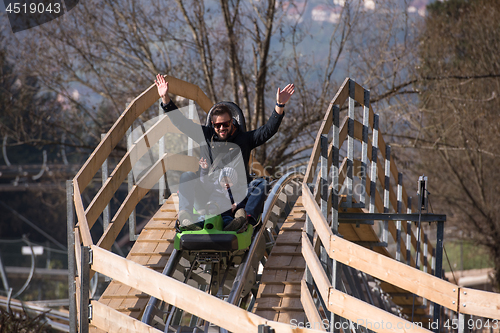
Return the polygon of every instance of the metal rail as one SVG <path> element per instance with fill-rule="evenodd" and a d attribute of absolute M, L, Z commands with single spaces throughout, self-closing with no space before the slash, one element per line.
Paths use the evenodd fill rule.
<path fill-rule="evenodd" d="M 247 275 L 251 265 L 252 260 L 248 260 L 248 258 L 252 258 L 255 254 L 257 247 L 265 229 L 265 225 L 270 216 L 273 206 L 287 184 L 297 178 L 303 179 L 303 174 L 295 172 L 291 172 L 281 177 L 274 186 L 269 195 L 265 203 L 261 221 L 262 221 L 262 226 L 259 230 L 252 243 L 249 250 L 243 260 L 244 264 L 240 265 L 239 269 L 234 281 L 233 287 L 229 295 L 228 302 L 231 304 L 236 304 L 242 291 L 244 284 L 244 280 Z"/>
<path fill-rule="evenodd" d="M 166 276 L 171 276 L 175 270 L 175 266 L 176 267 L 182 255 L 182 251 L 178 251 L 177 249 L 174 249 L 171 254 L 163 271 L 162 274 Z M 143 323 L 150 324 L 153 317 L 153 311 L 156 306 L 158 299 L 152 296 L 148 302 L 141 320 Z"/>

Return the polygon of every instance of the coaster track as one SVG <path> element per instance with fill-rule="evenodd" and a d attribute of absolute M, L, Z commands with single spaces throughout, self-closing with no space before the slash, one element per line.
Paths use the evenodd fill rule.
<path fill-rule="evenodd" d="M 176 155 L 163 157 L 135 184 L 98 240 L 94 241 L 90 230 L 136 162 L 163 135 L 162 126 L 155 127 L 134 143 L 88 206 L 84 207 L 81 195 L 133 122 L 158 99 L 154 84 L 130 104 L 72 181 L 73 200 L 68 201 L 70 212 L 74 208 L 78 220 L 75 226 L 70 213 L 68 223 L 70 230 L 70 258 L 76 259 L 69 272 L 76 268 L 76 274 L 70 279 L 70 326 L 74 326 L 78 317 L 79 331 L 108 332 L 158 332 L 169 308 L 164 312 L 159 308 L 152 312 L 150 325 L 141 322 L 146 307 L 152 298 L 181 310 L 168 328 L 178 332 L 201 332 L 200 322 L 210 322 L 213 326 L 205 325 L 204 331 L 256 332 L 267 327 L 279 332 L 320 332 L 325 330 L 324 325 L 304 325 L 308 323 L 347 323 L 382 320 L 405 325 L 411 320 L 430 323 L 437 314 L 440 319 L 463 319 L 470 315 L 500 319 L 500 295 L 458 287 L 441 279 L 440 269 L 435 266 L 438 247 L 433 246 L 427 233 L 411 224 L 415 216 L 388 146 L 378 132 L 378 117 L 371 108 L 367 91 L 347 78 L 332 101 L 319 130 L 306 173 L 288 175 L 276 183 L 267 200 L 263 216 L 262 241 L 237 266 L 242 272 L 228 273 L 222 297 L 211 296 L 203 290 L 209 275 L 203 267 L 195 267 L 191 276 L 182 284 L 190 262 L 184 255 L 167 276 L 161 274 L 172 254 L 178 201 L 176 195 L 170 196 L 142 230 L 126 259 L 108 252 L 135 207 L 148 191 L 141 184 L 157 182 L 166 170 L 189 170 L 193 157 Z M 213 105 L 198 87 L 168 76 L 172 93 L 194 100 L 206 111 Z M 98 301 L 89 299 L 88 283 L 95 271 L 113 279 Z M 386 215 L 379 215 L 371 221 L 363 217 L 376 213 L 406 213 L 407 220 L 395 221 Z M 363 148 L 361 160 L 354 158 L 354 140 L 360 141 Z M 363 184 L 367 196 L 353 195 L 352 190 L 358 183 Z M 355 102 L 363 109 L 363 122 L 357 121 L 354 116 Z M 340 108 L 348 100 L 348 113 L 341 124 L 339 117 Z M 376 332 L 399 331 L 394 329 L 372 327 L 367 330 Z M 345 141 L 347 156 L 340 162 L 339 155 Z M 413 326 L 405 332 L 424 332 L 425 328 Z M 419 214 L 425 218 L 443 220 L 443 216 Z M 251 293 L 242 298 L 239 291 L 250 287 Z M 253 161 L 252 169 L 262 172 L 262 167 Z M 421 245 L 423 251 L 416 261 L 415 251 Z M 370 174 L 354 172 L 369 166 Z M 347 193 L 337 191 L 342 184 L 346 184 Z M 249 280 L 253 268 L 257 281 Z M 363 326 L 356 326 L 354 331 L 365 332 Z M 256 266 L 260 261 L 262 269 L 259 273 Z M 367 154 L 374 151 L 370 162 Z"/>

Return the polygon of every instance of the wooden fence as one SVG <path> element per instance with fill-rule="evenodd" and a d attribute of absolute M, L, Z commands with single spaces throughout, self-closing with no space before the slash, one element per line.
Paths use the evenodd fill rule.
<path fill-rule="evenodd" d="M 389 219 L 383 222 L 382 241 L 376 247 L 387 247 L 389 232 L 397 246 L 395 259 L 382 251 L 377 252 L 344 239 L 338 235 L 339 211 L 348 212 L 341 215 L 345 218 L 350 212 L 354 213 L 360 210 L 365 213 L 393 213 L 412 218 L 411 202 L 402 183 L 402 174 L 398 172 L 389 147 L 378 132 L 379 118 L 369 103 L 369 92 L 350 79 L 346 79 L 329 106 L 319 130 L 305 176 L 302 192 L 302 200 L 314 231 L 306 229 L 302 238 L 302 253 L 308 266 L 302 285 L 302 303 L 309 318 L 317 321 L 321 320 L 317 304 L 313 303 L 311 293 L 311 276 L 327 310 L 357 323 L 379 323 L 378 327 L 362 325 L 376 332 L 421 332 L 423 328 L 337 290 L 334 276 L 327 276 L 318 256 L 322 247 L 334 264 L 339 263 L 349 266 L 456 312 L 460 317 L 463 331 L 463 314 L 500 319 L 500 295 L 459 287 L 441 279 L 440 267 L 436 277 L 428 273 L 435 273 L 435 248 L 430 244 L 428 236 L 420 229 L 420 235 L 412 229 L 411 221 L 393 221 Z M 415 268 L 416 260 L 411 252 L 418 252 L 421 244 L 416 243 L 421 238 L 423 242 L 424 253 L 418 259 L 419 265 Z M 348 99 L 347 115 L 340 127 L 340 109 Z M 362 108 L 363 122 L 355 120 L 355 102 Z M 354 144 L 361 145 L 361 160 L 354 158 Z M 347 157 L 339 164 L 340 152 L 345 141 Z M 356 182 L 361 185 L 362 193 L 352 193 Z M 342 185 L 347 189 L 346 193 L 339 192 Z M 354 170 L 362 169 L 355 175 Z M 331 130 L 331 140 L 327 139 Z M 371 160 L 367 159 L 371 151 Z M 384 192 L 381 197 L 379 189 Z M 379 160 L 380 154 L 384 163 Z M 404 231 L 406 239 L 402 237 Z"/>

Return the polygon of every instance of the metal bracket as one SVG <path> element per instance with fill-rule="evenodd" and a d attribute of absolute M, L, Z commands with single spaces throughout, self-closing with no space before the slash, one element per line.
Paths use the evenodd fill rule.
<path fill-rule="evenodd" d="M 92 304 L 89 304 L 88 307 L 88 319 L 91 320 L 93 319 L 93 308 Z"/>
<path fill-rule="evenodd" d="M 349 203 L 345 202 L 342 202 L 340 205 L 341 208 L 365 208 L 365 204 L 363 203 L 357 203 L 353 202 L 350 206 Z"/>
<path fill-rule="evenodd" d="M 379 242 L 361 241 L 354 241 L 354 243 L 359 245 L 372 248 L 375 247 L 386 247 L 388 246 L 387 242 Z"/>
<path fill-rule="evenodd" d="M 258 333 L 275 333 L 275 330 L 271 327 L 270 326 L 261 324 L 261 325 L 258 326 Z"/>
<path fill-rule="evenodd" d="M 93 263 L 93 250 L 91 249 L 89 249 L 89 265 L 92 265 Z"/>

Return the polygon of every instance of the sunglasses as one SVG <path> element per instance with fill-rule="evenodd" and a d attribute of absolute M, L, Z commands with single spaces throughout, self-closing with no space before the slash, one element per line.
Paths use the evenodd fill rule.
<path fill-rule="evenodd" d="M 232 120 L 227 120 L 229 121 L 217 123 L 213 123 L 213 127 L 216 129 L 222 128 L 226 128 L 230 127 L 231 121 Z"/>

